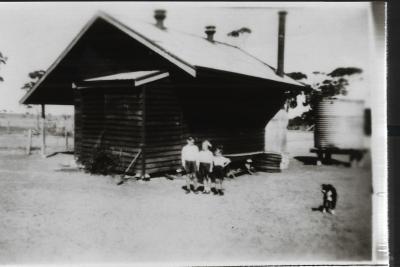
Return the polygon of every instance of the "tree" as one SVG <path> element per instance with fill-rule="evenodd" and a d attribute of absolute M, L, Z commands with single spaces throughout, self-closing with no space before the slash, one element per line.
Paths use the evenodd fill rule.
<path fill-rule="evenodd" d="M 362 74 L 362 69 L 351 67 L 340 67 L 327 74 L 316 71 L 312 73 L 315 75 L 321 75 L 323 79 L 321 82 L 310 83 L 307 79 L 306 75 L 299 72 L 286 74 L 296 80 L 303 80 L 302 83 L 306 85 L 302 92 L 294 93 L 289 93 L 288 98 L 288 102 L 290 103 L 290 107 L 293 108 L 297 106 L 297 96 L 302 93 L 305 97 L 305 101 L 303 102 L 303 106 L 308 106 L 311 108 L 302 114 L 300 118 L 296 117 L 296 122 L 302 121 L 302 124 L 309 126 L 315 124 L 316 108 L 317 104 L 324 98 L 330 98 L 339 95 L 347 95 L 348 92 L 347 87 L 349 83 L 347 78 L 355 74 Z"/>
<path fill-rule="evenodd" d="M 30 78 L 32 80 L 26 83 L 25 83 L 23 87 L 20 88 L 29 92 L 40 79 L 45 73 L 45 71 L 43 70 L 35 70 L 37 71 L 30 72 L 28 75 Z M 29 109 L 33 107 L 31 105 L 27 105 L 25 106 Z"/>
<path fill-rule="evenodd" d="M 305 92 L 307 92 L 311 90 L 311 89 L 310 85 L 309 85 L 304 82 L 308 79 L 307 75 L 300 72 L 293 72 L 291 73 L 287 73 L 286 75 L 299 82 L 305 86 L 303 90 L 301 91 L 287 91 L 286 94 L 286 99 L 287 108 L 292 108 L 292 109 L 297 107 L 297 96 L 301 94 L 305 94 Z"/>
<path fill-rule="evenodd" d="M 21 89 L 29 91 L 30 90 L 34 87 L 34 86 L 40 79 L 45 73 L 45 71 L 43 70 L 38 70 L 31 72 L 27 75 L 30 77 L 31 81 L 28 81 L 30 82 L 24 84 L 24 85 Z"/>
<path fill-rule="evenodd" d="M 5 56 L 0 52 L 0 65 L 2 64 L 6 64 L 8 58 Z M 0 82 L 4 81 L 4 79 L 1 75 L 0 78 Z"/>
<path fill-rule="evenodd" d="M 251 29 L 250 29 L 246 27 L 242 27 L 242 28 L 235 30 L 232 31 L 227 34 L 228 36 L 233 37 L 238 37 L 243 34 L 245 33 L 249 33 L 250 34 L 252 32 Z"/>
<path fill-rule="evenodd" d="M 332 77 L 340 77 L 348 75 L 349 76 L 355 74 L 361 74 L 362 72 L 362 70 L 358 68 L 352 67 L 342 68 L 344 67 L 340 67 L 328 74 L 328 75 Z"/>
<path fill-rule="evenodd" d="M 307 79 L 307 75 L 300 72 L 293 72 L 291 73 L 285 74 L 295 80 L 298 80 Z"/>
<path fill-rule="evenodd" d="M 232 38 L 233 43 L 237 45 L 236 46 L 244 48 L 245 44 L 246 41 L 250 33 L 252 32 L 251 29 L 250 29 L 246 27 L 242 27 L 240 28 L 232 31 L 228 33 L 227 34 L 228 37 L 234 38 L 234 41 Z"/>

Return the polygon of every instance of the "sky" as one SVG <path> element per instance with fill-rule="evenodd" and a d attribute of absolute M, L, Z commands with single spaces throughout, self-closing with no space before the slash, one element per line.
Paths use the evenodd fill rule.
<path fill-rule="evenodd" d="M 356 98 L 369 99 L 368 77 L 371 45 L 371 23 L 369 3 L 309 3 L 281 3 L 277 2 L 231 3 L 198 3 L 137 2 L 87 3 L 83 2 L 57 3 L 0 3 L 0 51 L 8 57 L 7 65 L 0 65 L 0 75 L 6 80 L 0 83 L 0 110 L 19 112 L 26 112 L 26 108 L 18 103 L 25 92 L 20 88 L 29 80 L 28 73 L 34 70 L 47 69 L 63 51 L 89 19 L 99 10 L 115 15 L 121 14 L 134 16 L 138 20 L 153 22 L 153 11 L 157 8 L 163 8 L 167 10 L 166 26 L 171 28 L 202 35 L 205 25 L 214 24 L 217 29 L 215 40 L 234 43 L 272 66 L 276 66 L 277 50 L 278 10 L 287 10 L 285 50 L 285 72 L 299 71 L 308 74 L 314 71 L 329 72 L 338 67 L 358 67 L 364 70 L 364 82 L 357 85 L 351 94 Z M 242 39 L 235 39 L 227 36 L 227 32 L 246 26 L 253 32 Z M 50 106 L 46 111 L 56 114 L 72 112 L 73 107 Z"/>

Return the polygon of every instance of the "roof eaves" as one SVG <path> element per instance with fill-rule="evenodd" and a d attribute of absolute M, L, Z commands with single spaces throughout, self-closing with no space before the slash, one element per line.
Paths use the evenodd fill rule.
<path fill-rule="evenodd" d="M 115 75 L 98 77 L 88 79 L 74 83 L 75 88 L 80 89 L 87 88 L 89 86 L 93 85 L 97 85 L 106 82 L 127 82 L 131 83 L 136 87 L 156 81 L 170 76 L 169 72 L 159 70 L 149 74 L 145 74 L 141 76 L 135 77 L 115 77 Z"/>
<path fill-rule="evenodd" d="M 186 62 L 177 56 L 171 53 L 147 38 L 143 35 L 137 32 L 131 28 L 122 23 L 116 19 L 109 15 L 104 12 L 99 12 L 98 15 L 100 17 L 130 36 L 136 40 L 152 50 L 166 59 L 179 67 L 191 75 L 191 76 L 196 77 L 196 70 L 195 66 L 191 65 L 190 63 Z"/>
<path fill-rule="evenodd" d="M 268 81 L 280 84 L 284 84 L 289 86 L 289 88 L 294 88 L 299 89 L 304 87 L 306 86 L 296 81 L 294 82 L 296 83 L 288 83 L 284 81 L 278 80 L 269 79 L 261 77 L 257 77 L 252 75 L 235 72 L 228 71 L 224 70 L 215 69 L 206 67 L 203 67 L 199 66 L 199 72 L 200 74 L 201 70 L 206 70 L 233 75 L 254 79 L 258 79 L 260 81 Z"/>
<path fill-rule="evenodd" d="M 271 66 L 265 62 L 261 60 L 255 56 L 244 50 L 239 47 L 235 46 L 233 46 L 249 56 L 252 57 L 258 61 L 271 69 L 275 72 L 276 72 L 276 69 Z M 291 80 L 291 84 L 298 86 L 304 87 L 304 85 L 298 82 L 285 74 L 284 75 L 285 77 Z M 285 83 L 285 81 L 279 81 L 277 82 L 281 82 Z M 277 77 L 281 78 L 281 77 L 276 74 Z"/>
<path fill-rule="evenodd" d="M 169 77 L 169 72 L 161 72 L 150 76 L 145 77 L 141 77 L 138 79 L 134 81 L 135 87 L 147 84 L 164 78 Z"/>

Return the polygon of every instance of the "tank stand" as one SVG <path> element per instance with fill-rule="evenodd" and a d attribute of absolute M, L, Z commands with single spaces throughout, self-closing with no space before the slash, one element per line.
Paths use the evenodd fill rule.
<path fill-rule="evenodd" d="M 349 154 L 349 159 L 351 168 L 352 167 L 362 167 L 363 163 L 363 157 L 364 152 L 360 151 L 354 151 L 354 152 Z"/>
<path fill-rule="evenodd" d="M 323 157 L 323 152 L 320 150 L 316 151 L 315 151 L 317 155 L 317 160 L 316 164 L 317 166 L 321 166 L 322 165 Z"/>
<path fill-rule="evenodd" d="M 316 165 L 320 167 L 323 163 L 325 164 L 330 163 L 332 159 L 332 154 L 340 154 L 349 155 L 349 162 L 351 167 L 361 167 L 363 164 L 363 159 L 364 155 L 367 150 L 365 149 L 349 149 L 329 148 L 313 148 L 309 151 L 317 154 L 317 158 Z"/>
<path fill-rule="evenodd" d="M 324 163 L 328 163 L 330 162 L 332 157 L 331 158 L 332 153 L 329 151 L 321 150 L 318 150 L 314 151 L 311 152 L 315 152 L 317 155 L 317 160 L 316 164 L 317 166 L 321 166 Z"/>

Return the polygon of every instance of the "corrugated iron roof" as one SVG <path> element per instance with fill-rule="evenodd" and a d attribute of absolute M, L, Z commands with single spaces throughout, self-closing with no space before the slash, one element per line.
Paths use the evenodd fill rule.
<path fill-rule="evenodd" d="M 264 62 L 241 49 L 235 46 L 218 41 L 210 42 L 204 37 L 168 28 L 164 30 L 160 29 L 153 24 L 139 21 L 130 16 L 119 14 L 116 17 L 100 11 L 99 16 L 113 24 L 118 23 L 123 26 L 124 30 L 144 37 L 153 44 L 163 49 L 165 53 L 172 55 L 179 60 L 189 65 L 236 73 L 250 76 L 300 86 L 304 86 L 285 75 L 282 77 L 278 76 L 273 68 Z"/>
<path fill-rule="evenodd" d="M 153 71 L 141 71 L 127 72 L 110 75 L 90 78 L 89 79 L 85 79 L 84 82 L 89 82 L 110 81 L 133 81 L 134 85 L 137 86 L 143 85 L 161 79 L 165 78 L 169 76 L 169 73 L 165 71 L 155 70 L 151 70 Z"/>
<path fill-rule="evenodd" d="M 96 77 L 95 77 L 83 80 L 88 82 L 93 81 L 101 81 L 120 80 L 138 80 L 152 76 L 156 74 L 158 74 L 161 72 L 158 70 L 155 70 L 151 71 L 142 71 L 128 72 L 115 74 L 111 75 Z"/>

